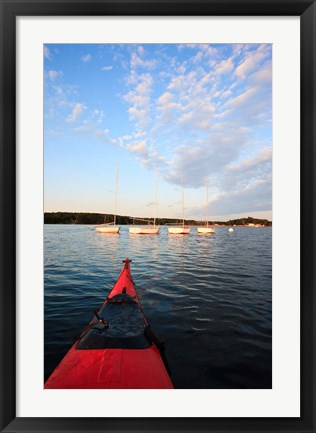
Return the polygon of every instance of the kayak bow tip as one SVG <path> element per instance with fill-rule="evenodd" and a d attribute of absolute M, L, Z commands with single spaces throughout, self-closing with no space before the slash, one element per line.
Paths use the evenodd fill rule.
<path fill-rule="evenodd" d="M 125 264 L 125 268 L 129 268 L 129 264 L 133 261 L 128 258 L 124 258 L 126 259 L 122 260 L 123 261 L 121 262 Z"/>

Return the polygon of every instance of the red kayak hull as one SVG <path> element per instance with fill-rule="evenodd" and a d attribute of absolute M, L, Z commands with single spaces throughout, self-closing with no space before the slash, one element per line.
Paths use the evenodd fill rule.
<path fill-rule="evenodd" d="M 45 388 L 67 389 L 158 389 L 173 388 L 170 378 L 162 362 L 158 349 L 154 347 L 142 350 L 124 349 L 111 349 L 84 351 L 76 350 L 74 345 L 64 359 L 45 384 Z"/>
<path fill-rule="evenodd" d="M 74 344 L 46 382 L 45 389 L 169 389 L 173 387 L 170 377 L 168 373 L 160 351 L 154 341 L 140 348 L 94 348 L 90 349 L 88 343 L 84 343 L 86 333 L 83 333 L 80 340 Z M 98 313 L 100 314 L 108 308 L 108 304 L 112 304 L 117 297 L 123 294 L 131 297 L 137 304 L 142 315 L 144 326 L 148 326 L 147 320 L 143 314 L 133 280 L 130 271 L 130 261 L 126 259 L 121 273 L 116 283 Z M 95 317 L 89 326 L 93 324 L 97 322 Z M 80 349 L 83 345 L 84 350 Z"/>

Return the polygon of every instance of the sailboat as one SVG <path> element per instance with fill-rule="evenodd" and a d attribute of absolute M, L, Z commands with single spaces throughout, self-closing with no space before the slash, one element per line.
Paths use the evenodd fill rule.
<path fill-rule="evenodd" d="M 168 230 L 169 234 L 189 234 L 190 230 L 190 227 L 184 225 L 184 200 L 183 181 L 183 175 L 182 178 L 182 214 L 183 220 L 182 225 L 170 227 L 168 227 Z"/>
<path fill-rule="evenodd" d="M 155 193 L 154 212 L 154 216 L 153 225 L 149 224 L 148 225 L 147 227 L 130 227 L 128 231 L 132 234 L 158 234 L 159 232 L 159 226 L 156 226 L 156 216 L 157 196 L 157 185 L 158 171 L 156 167 L 156 174 L 155 189 Z"/>
<path fill-rule="evenodd" d="M 197 229 L 198 233 L 209 234 L 215 233 L 215 228 L 211 226 L 209 226 L 208 221 L 208 179 L 206 179 L 206 225 L 202 227 L 198 227 Z"/>
<path fill-rule="evenodd" d="M 105 223 L 97 226 L 95 228 L 98 233 L 109 234 L 118 234 L 120 229 L 120 226 L 116 225 L 116 221 L 117 203 L 118 181 L 118 167 L 117 165 L 116 176 L 116 188 L 115 205 L 114 218 L 113 222 L 109 223 Z"/>

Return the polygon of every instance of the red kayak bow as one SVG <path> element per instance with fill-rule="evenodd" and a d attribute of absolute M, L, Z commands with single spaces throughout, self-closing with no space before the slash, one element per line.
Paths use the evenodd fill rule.
<path fill-rule="evenodd" d="M 45 389 L 92 389 L 109 388 L 132 389 L 151 389 L 173 388 L 164 354 L 163 346 L 153 333 L 142 310 L 130 270 L 131 259 L 124 259 L 121 273 L 116 283 L 89 325 L 84 329 L 78 340 L 71 348 L 46 382 Z"/>

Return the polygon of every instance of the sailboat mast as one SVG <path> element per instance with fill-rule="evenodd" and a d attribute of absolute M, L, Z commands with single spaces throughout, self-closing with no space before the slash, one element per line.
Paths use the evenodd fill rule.
<path fill-rule="evenodd" d="M 182 207 L 183 223 L 183 227 L 184 225 L 184 198 L 183 183 L 183 173 L 182 175 Z"/>
<path fill-rule="evenodd" d="M 117 204 L 118 188 L 118 166 L 117 164 L 116 175 L 116 190 L 115 203 L 114 220 L 114 225 L 116 225 L 116 218 L 117 208 Z"/>
<path fill-rule="evenodd" d="M 156 224 L 156 214 L 157 198 L 157 189 L 158 173 L 158 169 L 156 165 L 156 171 L 155 188 L 155 194 L 154 211 L 154 227 Z"/>
<path fill-rule="evenodd" d="M 206 178 L 206 225 L 208 228 L 208 178 Z"/>

